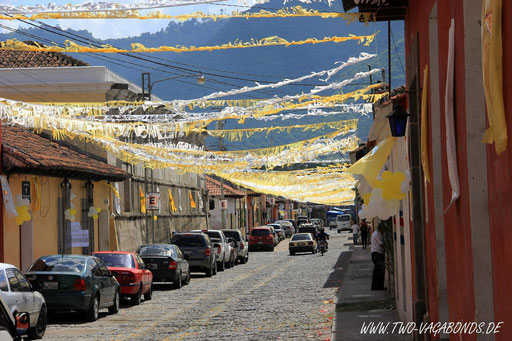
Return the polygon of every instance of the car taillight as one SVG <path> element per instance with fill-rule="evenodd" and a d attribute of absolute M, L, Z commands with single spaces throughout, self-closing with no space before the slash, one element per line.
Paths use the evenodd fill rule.
<path fill-rule="evenodd" d="M 219 254 L 221 251 L 221 245 L 219 245 L 221 244 L 217 245 L 217 250 Z"/>
<path fill-rule="evenodd" d="M 81 278 L 77 278 L 74 283 L 73 286 L 73 290 L 76 291 L 85 291 L 86 289 L 85 281 L 82 279 Z"/>
<path fill-rule="evenodd" d="M 267 238 L 267 239 L 272 240 L 274 237 L 271 235 L 270 234 Z"/>
<path fill-rule="evenodd" d="M 211 249 L 210 248 L 206 248 L 205 251 L 205 256 L 210 256 L 211 254 Z"/>
<path fill-rule="evenodd" d="M 125 271 L 124 272 L 120 272 L 116 277 L 120 283 L 131 283 L 135 282 L 136 278 L 134 273 Z"/>
<path fill-rule="evenodd" d="M 243 249 L 244 249 L 244 243 L 241 242 L 240 244 L 240 248 Z"/>
<path fill-rule="evenodd" d="M 177 268 L 177 263 L 174 261 L 170 261 L 168 268 L 170 270 L 176 270 Z"/>

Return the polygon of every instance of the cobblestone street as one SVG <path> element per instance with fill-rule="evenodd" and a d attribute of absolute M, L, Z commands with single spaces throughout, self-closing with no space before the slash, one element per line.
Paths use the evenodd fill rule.
<path fill-rule="evenodd" d="M 177 290 L 171 289 L 168 285 L 156 284 L 153 299 L 138 306 L 131 306 L 128 301 L 123 304 L 119 314 L 109 316 L 105 310 L 98 321 L 91 323 L 84 322 L 79 314 L 57 314 L 51 317 L 45 339 L 52 340 L 68 340 L 74 337 L 84 340 L 112 339 L 121 340 L 133 339 L 138 340 L 265 340 L 284 339 L 303 340 L 307 338 L 321 340 L 329 339 L 334 311 L 332 300 L 335 295 L 335 287 L 339 282 L 345 263 L 349 242 L 349 234 L 330 231 L 329 251 L 323 256 L 316 254 L 301 254 L 291 257 L 288 252 L 288 239 L 280 243 L 274 252 L 252 252 L 247 264 L 223 271 L 210 279 L 201 274 L 194 275 L 189 285 Z"/>

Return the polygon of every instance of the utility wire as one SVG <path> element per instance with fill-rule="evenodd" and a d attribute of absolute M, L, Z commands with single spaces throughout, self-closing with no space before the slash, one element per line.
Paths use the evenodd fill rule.
<path fill-rule="evenodd" d="M 98 42 L 94 40 L 72 33 L 69 33 L 58 28 L 53 26 L 42 23 L 45 26 L 50 27 L 64 33 L 56 32 L 52 31 L 51 29 L 45 28 L 24 20 L 17 19 L 27 24 L 51 33 L 68 38 L 75 39 L 83 43 L 95 45 L 100 46 Z M 198 71 L 180 68 L 172 65 L 153 61 L 144 57 L 134 55 L 126 53 L 118 53 L 131 58 L 147 61 L 159 65 L 174 68 L 182 69 L 189 72 L 184 74 L 192 74 L 191 72 L 197 73 Z M 232 87 L 238 88 L 241 86 L 234 84 L 228 83 L 213 79 L 208 80 L 214 83 L 225 85 Z M 179 79 L 174 80 L 184 83 L 193 85 L 212 89 L 211 87 L 204 86 L 199 84 L 184 81 Z M 274 95 L 274 93 L 262 90 L 257 90 L 257 92 L 272 96 Z M 161 70 L 159 70 L 167 73 L 176 74 L 180 74 L 178 73 Z M 290 95 L 290 93 L 279 91 L 275 91 L 283 94 Z M 146 66 L 138 64 L 141 67 L 146 67 Z M 104 58 L 112 58 L 110 57 L 104 56 Z M 213 89 L 217 91 L 223 89 Z M 118 62 L 124 62 L 123 60 Z M 208 74 L 207 72 L 202 74 Z"/>
<path fill-rule="evenodd" d="M 392 30 L 390 28 L 390 31 L 394 46 L 395 50 L 396 53 L 400 64 L 403 72 L 405 75 L 405 69 L 402 63 L 400 55 L 398 52 L 398 51 L 394 37 Z"/>

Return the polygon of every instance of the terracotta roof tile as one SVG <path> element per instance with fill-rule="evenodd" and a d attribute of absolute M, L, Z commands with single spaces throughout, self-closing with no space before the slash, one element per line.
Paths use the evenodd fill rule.
<path fill-rule="evenodd" d="M 56 52 L 19 51 L 11 50 L 0 50 L 0 68 L 28 68 L 51 67 L 66 67 L 87 66 L 90 65 L 86 63 L 64 54 Z"/>
<path fill-rule="evenodd" d="M 6 173 L 20 173 L 39 174 L 52 176 L 83 179 L 120 181 L 130 177 L 130 174 L 121 169 L 90 157 L 86 155 L 73 150 L 41 136 L 31 132 L 25 128 L 8 126 L 2 125 L 3 168 Z"/>
<path fill-rule="evenodd" d="M 221 194 L 221 182 L 208 176 L 206 176 L 206 186 L 209 192 L 210 197 L 211 196 L 220 196 Z M 230 186 L 226 184 L 224 184 L 224 195 L 227 197 L 243 197 L 247 195 L 245 193 Z"/>

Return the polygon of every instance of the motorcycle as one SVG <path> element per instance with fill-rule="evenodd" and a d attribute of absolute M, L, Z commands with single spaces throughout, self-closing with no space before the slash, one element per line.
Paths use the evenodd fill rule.
<path fill-rule="evenodd" d="M 326 248 L 326 242 L 324 240 L 320 240 L 319 242 L 318 240 L 318 249 L 320 252 L 323 257 L 323 254 L 327 251 Z"/>

